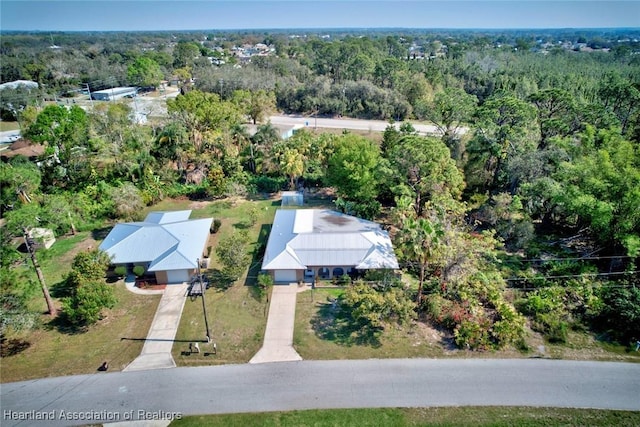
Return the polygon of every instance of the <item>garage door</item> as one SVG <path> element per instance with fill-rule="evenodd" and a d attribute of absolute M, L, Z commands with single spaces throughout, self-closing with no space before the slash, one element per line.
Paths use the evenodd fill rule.
<path fill-rule="evenodd" d="M 274 276 L 275 282 L 296 282 L 297 280 L 297 271 L 295 270 L 276 270 Z"/>
<path fill-rule="evenodd" d="M 171 270 L 167 271 L 167 279 L 168 283 L 180 283 L 189 281 L 189 271 L 187 270 Z"/>

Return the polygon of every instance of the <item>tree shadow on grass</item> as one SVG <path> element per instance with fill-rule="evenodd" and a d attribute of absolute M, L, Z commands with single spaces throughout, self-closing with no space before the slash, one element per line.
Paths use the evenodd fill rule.
<path fill-rule="evenodd" d="M 99 241 L 104 240 L 109 233 L 111 231 L 113 227 L 105 227 L 97 229 L 96 229 L 91 232 L 92 238 L 97 241 Z"/>
<path fill-rule="evenodd" d="M 49 287 L 50 295 L 55 298 L 60 299 L 71 296 L 73 290 L 66 279 L 62 279 Z"/>
<path fill-rule="evenodd" d="M 246 286 L 250 286 L 250 292 L 253 298 L 262 302 L 265 292 L 257 286 L 257 278 L 260 273 L 267 242 L 271 228 L 271 224 L 262 224 L 260 230 L 258 237 L 252 256 L 251 264 L 250 264 L 244 284 Z"/>
<path fill-rule="evenodd" d="M 206 276 L 208 280 L 208 288 L 213 288 L 220 291 L 225 291 L 234 285 L 234 280 L 228 276 L 218 269 L 212 269 L 206 272 Z"/>
<path fill-rule="evenodd" d="M 209 204 L 208 208 L 207 208 L 210 214 L 216 214 L 231 208 L 231 202 L 228 200 L 221 200 L 213 202 L 210 206 Z"/>
<path fill-rule="evenodd" d="M 235 229 L 242 230 L 247 230 L 251 228 L 253 226 L 247 221 L 242 221 L 232 224 L 232 225 Z"/>
<path fill-rule="evenodd" d="M 27 341 L 19 339 L 8 339 L 4 337 L 0 341 L 0 356 L 1 358 L 12 356 L 20 353 L 27 349 L 31 346 L 31 343 Z"/>
<path fill-rule="evenodd" d="M 64 313 L 60 312 L 55 318 L 48 322 L 44 324 L 45 329 L 53 330 L 54 329 L 63 334 L 68 335 L 77 335 L 85 333 L 89 330 L 88 326 L 84 325 L 76 325 L 70 322 Z"/>
<path fill-rule="evenodd" d="M 341 308 L 338 301 L 324 303 L 318 303 L 319 309 L 316 314 L 311 320 L 312 327 L 317 337 L 324 340 L 332 341 L 340 345 L 349 347 L 354 345 L 365 346 L 370 346 L 378 349 L 381 345 L 379 338 L 382 330 L 368 325 L 364 325 L 353 320 L 349 313 Z"/>

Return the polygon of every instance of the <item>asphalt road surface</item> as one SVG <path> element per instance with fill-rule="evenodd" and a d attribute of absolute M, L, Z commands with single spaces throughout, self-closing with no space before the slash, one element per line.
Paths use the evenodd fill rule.
<path fill-rule="evenodd" d="M 640 364 L 529 359 L 513 360 L 491 359 L 394 359 L 389 360 L 331 361 L 308 361 L 166 369 L 162 370 L 92 374 L 1 384 L 1 426 L 54 425 L 74 425 L 102 422 L 159 418 L 173 419 L 180 415 L 299 410 L 321 408 L 409 407 L 462 406 L 472 405 L 595 408 L 640 411 Z M 47 417 L 43 422 L 33 419 Z"/>
<path fill-rule="evenodd" d="M 323 128 L 344 129 L 383 132 L 390 123 L 386 121 L 376 120 L 365 120 L 345 118 L 316 118 L 312 116 L 288 115 L 280 115 L 276 116 L 271 116 L 270 120 L 272 124 L 289 126 L 300 125 L 310 128 Z M 420 124 L 409 121 L 420 134 L 429 135 L 436 135 L 441 134 L 435 126 L 431 125 Z M 397 129 L 402 124 L 397 122 L 393 124 Z M 459 129 L 460 134 L 464 133 L 467 129 Z"/>

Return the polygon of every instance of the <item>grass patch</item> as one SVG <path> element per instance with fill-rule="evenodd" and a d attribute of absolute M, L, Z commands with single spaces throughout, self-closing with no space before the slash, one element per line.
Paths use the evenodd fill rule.
<path fill-rule="evenodd" d="M 349 134 L 352 134 L 364 137 L 378 144 L 380 144 L 383 139 L 384 133 L 380 131 L 370 129 L 366 130 L 358 129 L 350 129 L 346 130 Z M 323 128 L 319 126 L 316 129 L 312 126 L 305 128 L 317 135 L 324 134 L 328 134 L 343 135 L 346 129 L 340 128 Z M 312 120 L 309 120 L 310 124 L 314 125 L 313 124 Z"/>
<path fill-rule="evenodd" d="M 139 355 L 159 301 L 160 295 L 138 295 L 127 291 L 122 281 L 114 285 L 118 302 L 114 309 L 106 310 L 104 318 L 85 332 L 76 333 L 60 328 L 54 319 L 53 323 L 43 316 L 43 325 L 40 329 L 9 337 L 29 342 L 29 346 L 20 353 L 2 359 L 2 382 L 10 382 L 37 378 L 92 373 L 105 361 L 109 361 L 109 371 L 120 371 Z"/>
<path fill-rule="evenodd" d="M 78 252 L 93 244 L 90 242 L 86 242 L 91 233 L 88 232 L 80 232 L 73 236 L 67 236 L 55 239 L 57 240 L 49 250 L 38 251 L 38 259 L 42 269 L 43 273 L 48 284 L 53 284 L 59 281 L 70 272 L 73 259 Z"/>
<path fill-rule="evenodd" d="M 39 329 L 7 335 L 7 343 L 17 348 L 16 354 L 2 358 L 2 382 L 66 375 L 93 373 L 105 361 L 109 361 L 109 371 L 120 371 L 139 355 L 159 301 L 160 296 L 156 295 L 151 296 L 131 294 L 121 281 L 113 284 L 118 302 L 112 310 L 105 310 L 105 317 L 85 331 L 77 331 L 69 328 L 57 318 L 52 320 L 46 315 L 41 315 Z M 72 236 L 60 236 L 51 248 L 38 251 L 38 259 L 47 284 L 58 308 L 60 303 L 57 297 L 61 295 L 62 281 L 71 269 L 71 264 L 76 254 L 84 250 L 97 247 L 99 243 L 94 238 L 93 233 L 86 231 Z M 31 310 L 41 313 L 46 312 L 46 305 L 38 284 L 35 273 L 29 260 L 23 268 L 27 269 L 29 277 L 38 288 L 34 292 L 29 304 Z"/>
<path fill-rule="evenodd" d="M 212 346 L 200 343 L 201 353 L 188 354 L 188 341 L 205 341 L 206 331 L 201 297 L 187 300 L 183 311 L 179 328 L 176 336 L 177 343 L 173 346 L 172 353 L 177 365 L 182 366 L 191 366 L 236 363 L 246 363 L 261 348 L 267 316 L 267 307 L 266 302 L 256 300 L 252 295 L 250 288 L 241 284 L 237 284 L 226 290 L 220 290 L 212 287 L 207 290 L 205 297 L 207 309 L 207 317 L 213 342 L 217 344 L 217 354 L 211 354 Z"/>
<path fill-rule="evenodd" d="M 529 351 L 524 352 L 518 349 L 509 347 L 500 350 L 480 351 L 471 351 L 457 348 L 454 344 L 451 335 L 420 321 L 405 327 L 388 324 L 382 334 L 375 339 L 367 340 L 366 336 L 358 335 L 351 325 L 341 318 L 338 307 L 333 305 L 331 301 L 337 298 L 343 290 L 319 288 L 298 294 L 293 345 L 304 360 L 360 359 L 377 358 L 405 358 L 410 357 L 433 358 L 453 357 L 474 358 L 519 358 L 540 357 L 554 359 L 632 362 L 640 363 L 640 352 L 635 352 L 633 348 L 598 341 L 590 332 L 569 331 L 567 343 L 561 344 L 548 343 L 537 333 L 529 330 L 527 340 Z"/>
<path fill-rule="evenodd" d="M 261 257 L 254 256 L 251 264 L 243 276 L 230 287 L 222 286 L 214 281 L 206 293 L 205 298 L 209 325 L 212 339 L 217 344 L 217 355 L 210 354 L 211 346 L 201 345 L 201 353 L 188 354 L 188 341 L 200 341 L 205 339 L 205 324 L 201 297 L 190 299 L 186 301 L 176 339 L 180 343 L 173 346 L 172 355 L 179 366 L 190 366 L 231 363 L 247 363 L 261 347 L 265 331 L 268 309 L 266 299 L 258 296 L 253 285 L 262 261 Z M 209 269 L 205 274 L 215 278 L 211 273 L 221 267 L 215 255 L 215 248 L 219 239 L 232 233 L 235 228 L 247 230 L 250 238 L 249 252 L 255 253 L 259 240 L 266 245 L 267 234 L 260 232 L 272 224 L 275 211 L 279 206 L 279 201 L 271 199 L 259 198 L 254 200 L 238 199 L 228 199 L 200 203 L 201 209 L 193 212 L 192 217 L 210 217 L 222 219 L 222 223 L 218 232 L 210 236 L 208 245 L 213 247 Z M 254 225 L 250 221 L 250 213 L 257 210 L 257 220 Z"/>
<path fill-rule="evenodd" d="M 305 426 L 324 427 L 356 426 L 365 427 L 392 426 L 396 427 L 413 426 L 503 426 L 590 426 L 594 427 L 607 426 L 636 426 L 640 424 L 640 412 L 582 409 L 533 408 L 527 407 L 444 407 L 442 408 L 395 408 L 318 410 L 199 416 L 191 416 L 173 421 L 170 425 L 174 427 L 203 426 L 247 427 L 256 426 L 292 427 Z"/>
<path fill-rule="evenodd" d="M 351 330 L 348 325 L 336 325 L 335 318 L 338 309 L 331 301 L 340 294 L 342 290 L 330 289 L 317 289 L 300 293 L 297 298 L 295 328 L 293 341 L 295 348 L 304 359 L 314 360 L 386 358 L 411 357 L 441 357 L 446 354 L 440 338 L 436 330 L 424 328 L 419 322 L 403 328 L 393 325 L 387 326 L 378 341 L 369 344 L 349 337 Z"/>
<path fill-rule="evenodd" d="M 4 120 L 0 121 L 0 132 L 16 130 L 20 129 L 18 122 L 12 121 L 8 122 Z"/>

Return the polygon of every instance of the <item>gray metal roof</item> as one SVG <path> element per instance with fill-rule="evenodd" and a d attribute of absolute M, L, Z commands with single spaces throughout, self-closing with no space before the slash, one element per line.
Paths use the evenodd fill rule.
<path fill-rule="evenodd" d="M 398 265 L 388 233 L 376 223 L 329 210 L 308 209 L 288 210 L 281 210 L 276 211 L 272 229 L 268 242 L 262 266 L 263 270 L 298 269 L 323 266 L 351 266 L 361 269 L 390 268 L 397 269 Z"/>
<path fill-rule="evenodd" d="M 150 263 L 148 271 L 156 271 L 192 269 L 197 267 L 196 260 L 202 257 L 203 250 L 208 240 L 212 218 L 189 220 L 190 210 L 170 212 L 151 212 L 144 221 L 118 224 L 112 229 L 100 246 L 101 249 L 111 256 L 113 264 L 138 263 Z"/>

